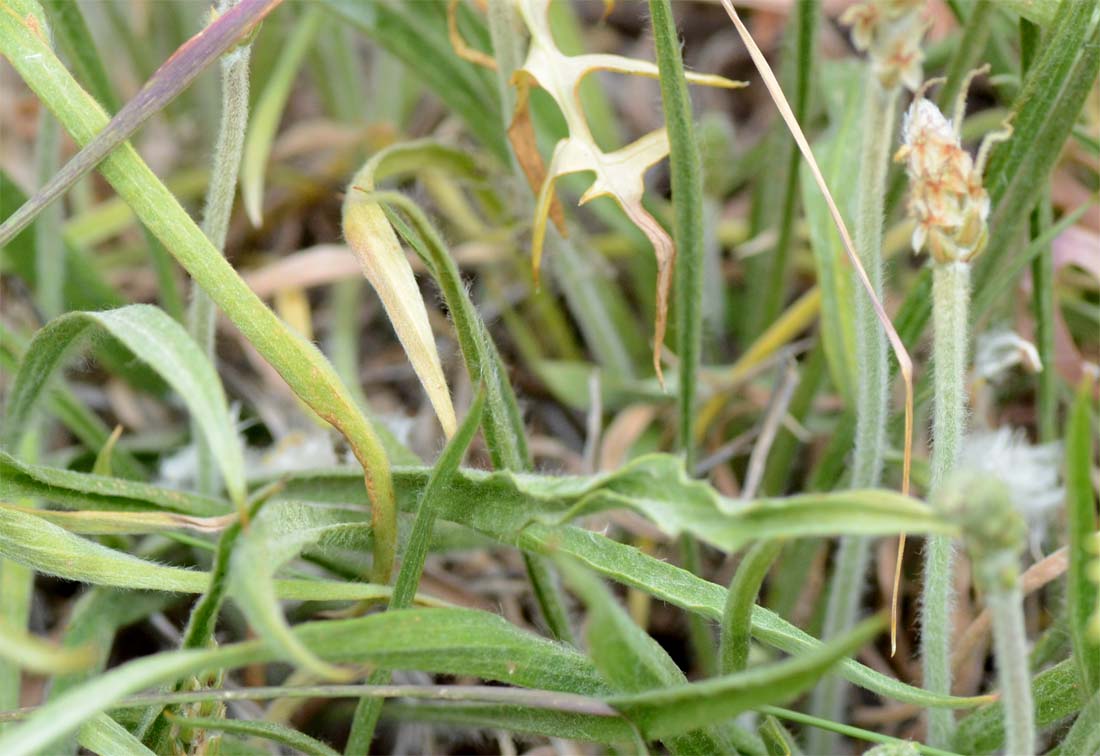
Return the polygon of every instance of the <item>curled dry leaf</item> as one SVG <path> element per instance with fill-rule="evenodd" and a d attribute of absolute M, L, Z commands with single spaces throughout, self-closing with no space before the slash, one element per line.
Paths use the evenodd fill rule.
<path fill-rule="evenodd" d="M 412 269 L 382 208 L 366 194 L 374 190 L 375 161 L 368 161 L 353 179 L 347 190 L 343 208 L 343 229 L 346 240 L 359 260 L 365 276 L 377 293 L 421 384 L 424 388 L 447 437 L 451 438 L 457 426 L 455 413 L 429 322 L 425 303 L 416 282 Z"/>
<path fill-rule="evenodd" d="M 594 180 L 579 202 L 580 206 L 599 196 L 613 197 L 629 218 L 651 241 L 658 262 L 657 303 L 654 343 L 654 368 L 661 378 L 659 356 L 664 335 L 675 248 L 669 233 L 643 208 L 644 176 L 648 168 L 668 155 L 669 143 L 664 129 L 657 130 L 620 149 L 606 153 L 596 144 L 586 119 L 578 92 L 582 79 L 591 72 L 599 70 L 657 78 L 659 70 L 654 63 L 608 54 L 565 55 L 555 44 L 548 17 L 549 0 L 515 0 L 521 17 L 531 37 L 526 62 L 511 76 L 518 95 L 508 135 L 520 165 L 538 198 L 532 232 L 532 260 L 537 281 L 548 217 L 565 234 L 564 217 L 553 189 L 557 178 L 572 173 L 593 172 Z M 569 136 L 556 143 L 548 170 L 537 150 L 529 106 L 529 94 L 534 85 L 542 88 L 554 99 L 568 127 Z M 744 84 L 714 75 L 688 74 L 689 83 L 736 89 Z"/>

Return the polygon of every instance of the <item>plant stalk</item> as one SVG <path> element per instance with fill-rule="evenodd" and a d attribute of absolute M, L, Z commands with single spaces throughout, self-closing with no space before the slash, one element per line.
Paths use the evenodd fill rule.
<path fill-rule="evenodd" d="M 1030 756 L 1035 753 L 1036 737 L 1028 649 L 1023 608 L 1023 596 L 1020 588 L 1018 558 L 1012 551 L 1000 551 L 992 554 L 975 568 L 985 574 L 983 581 L 986 585 L 985 602 L 992 618 L 994 649 L 1004 715 L 1006 753 L 1015 756 Z"/>
<path fill-rule="evenodd" d="M 965 379 L 967 368 L 969 336 L 970 264 L 963 262 L 935 263 L 933 270 L 933 312 L 934 328 L 933 351 L 934 409 L 930 491 L 934 494 L 956 465 L 965 431 L 966 401 Z M 951 689 L 951 654 L 954 546 L 951 537 L 932 535 L 926 541 L 924 557 L 924 580 L 921 605 L 921 651 L 925 688 L 933 692 L 948 694 Z M 955 726 L 955 716 L 949 709 L 929 709 L 929 740 L 934 747 L 946 747 L 950 742 Z"/>
<path fill-rule="evenodd" d="M 249 94 L 249 67 L 251 46 L 246 44 L 230 50 L 222 57 L 222 113 L 204 207 L 202 230 L 215 248 L 224 255 L 224 246 L 232 210 L 248 116 Z M 204 353 L 215 363 L 215 305 L 198 283 L 193 283 L 188 322 L 189 331 Z M 216 493 L 219 483 L 217 469 L 210 450 L 192 422 L 192 438 L 198 450 L 197 488 L 200 492 L 208 495 Z M 239 0 L 223 0 L 218 7 L 219 12 L 225 12 Z"/>
<path fill-rule="evenodd" d="M 881 297 L 883 284 L 882 239 L 883 206 L 890 149 L 894 138 L 896 113 L 900 92 L 898 88 L 885 89 L 874 72 L 868 66 L 862 133 L 864 137 L 860 159 L 857 210 L 854 241 L 857 253 L 877 296 Z M 870 298 L 857 281 L 851 288 L 855 293 L 856 350 L 858 370 L 855 443 L 850 486 L 855 489 L 876 487 L 880 482 L 884 461 L 889 390 L 887 342 L 885 333 L 878 322 Z M 822 635 L 825 639 L 838 637 L 855 625 L 868 567 L 871 540 L 865 537 L 846 536 L 841 539 L 831 580 Z M 836 721 L 841 720 L 847 700 L 848 683 L 838 676 L 828 676 L 814 690 L 811 711 L 819 718 Z M 833 752 L 837 735 L 816 728 L 810 735 L 809 752 Z"/>

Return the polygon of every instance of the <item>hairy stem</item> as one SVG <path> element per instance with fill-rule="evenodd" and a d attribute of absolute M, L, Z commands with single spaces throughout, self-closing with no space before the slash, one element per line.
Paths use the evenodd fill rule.
<path fill-rule="evenodd" d="M 218 251 L 224 254 L 224 246 L 234 199 L 243 143 L 248 119 L 250 45 L 242 45 L 226 53 L 222 59 L 222 112 L 204 208 L 202 231 Z M 193 283 L 188 326 L 191 334 L 202 350 L 213 362 L 215 350 L 215 304 L 197 283 Z M 206 494 L 217 493 L 218 475 L 211 451 L 192 422 L 192 436 L 198 448 L 197 490 Z M 221 13 L 236 4 L 237 0 L 223 0 L 217 8 Z"/>
<path fill-rule="evenodd" d="M 858 199 L 854 241 L 857 253 L 877 296 L 881 297 L 883 283 L 882 238 L 883 207 L 889 154 L 893 139 L 899 90 L 883 88 L 874 72 L 868 67 L 862 132 L 864 136 L 859 170 Z M 886 335 L 878 321 L 869 296 L 857 282 L 852 287 L 856 297 L 856 348 L 858 371 L 855 444 L 850 487 L 858 489 L 878 486 L 884 462 L 889 384 Z M 823 634 L 824 638 L 835 638 L 855 625 L 869 562 L 870 540 L 864 537 L 847 536 L 841 539 L 830 584 Z M 829 676 L 814 691 L 811 711 L 819 718 L 838 721 L 842 718 L 849 685 L 840 676 Z M 809 752 L 828 752 L 834 750 L 836 735 L 822 730 L 813 730 Z"/>
<path fill-rule="evenodd" d="M 956 465 L 965 428 L 966 402 L 965 379 L 967 364 L 969 333 L 970 264 L 961 262 L 936 263 L 933 272 L 933 310 L 934 326 L 933 359 L 934 396 L 933 447 L 931 465 L 931 493 L 936 491 Z M 934 692 L 949 694 L 951 687 L 951 661 L 950 646 L 952 623 L 954 546 L 951 539 L 945 536 L 930 536 L 925 545 L 922 600 L 921 650 L 925 687 Z M 929 714 L 929 738 L 934 747 L 945 747 L 950 741 L 955 725 L 954 713 L 944 709 L 930 709 Z"/>
<path fill-rule="evenodd" d="M 1029 664 L 1029 657 L 1023 610 L 1023 597 L 1019 586 L 1018 559 L 1012 551 L 1000 551 L 990 555 L 976 568 L 986 574 L 985 602 L 992 617 L 995 656 L 1004 714 L 1006 753 L 1016 756 L 1029 756 L 1035 753 L 1036 736 Z"/>

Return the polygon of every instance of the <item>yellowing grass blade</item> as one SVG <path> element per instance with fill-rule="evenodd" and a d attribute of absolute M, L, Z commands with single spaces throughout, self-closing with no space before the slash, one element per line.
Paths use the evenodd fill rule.
<path fill-rule="evenodd" d="M 346 240 L 360 261 L 364 274 L 377 293 L 421 384 L 422 384 L 448 439 L 454 434 L 458 424 L 428 318 L 426 307 L 411 267 L 389 222 L 380 206 L 366 195 L 374 188 L 374 163 L 368 162 L 353 179 L 347 190 L 343 208 L 343 229 Z"/>

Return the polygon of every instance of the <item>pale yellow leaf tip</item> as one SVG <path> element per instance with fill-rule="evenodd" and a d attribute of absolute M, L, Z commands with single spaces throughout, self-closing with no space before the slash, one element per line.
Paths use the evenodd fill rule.
<path fill-rule="evenodd" d="M 355 177 L 348 188 L 343 207 L 343 229 L 346 241 L 359 260 L 365 276 L 377 293 L 416 374 L 426 392 L 445 434 L 450 439 L 457 427 L 456 416 L 428 318 L 427 309 L 409 263 L 393 229 L 380 206 L 367 198 L 366 192 L 373 190 L 373 164 L 368 162 Z"/>

